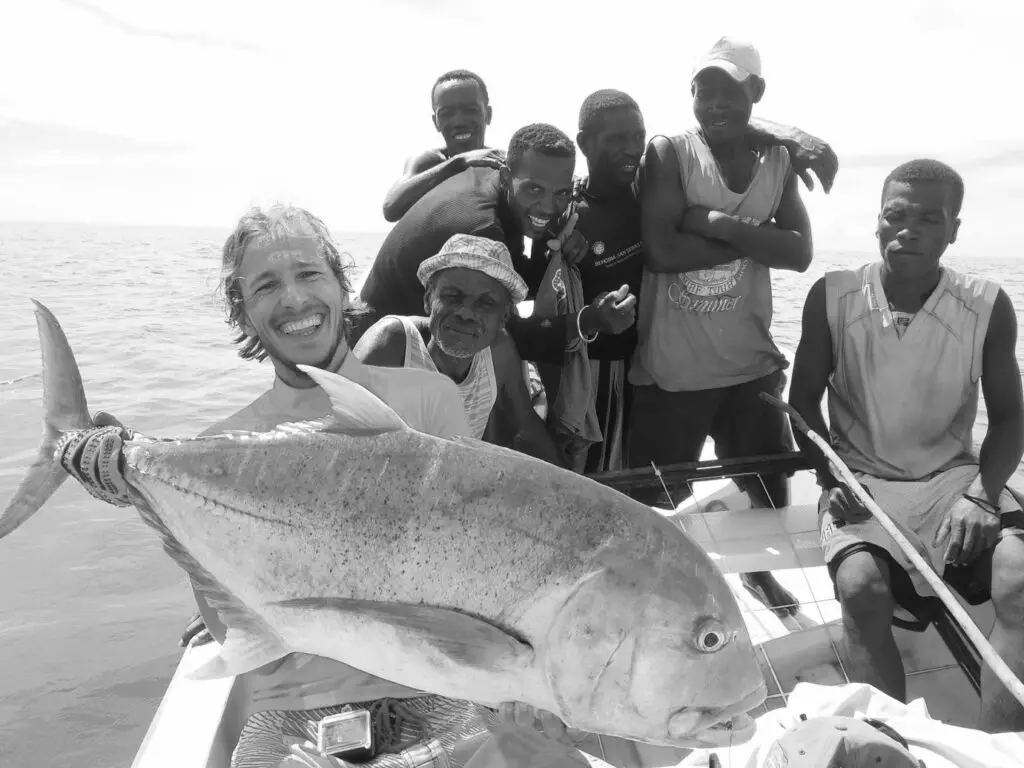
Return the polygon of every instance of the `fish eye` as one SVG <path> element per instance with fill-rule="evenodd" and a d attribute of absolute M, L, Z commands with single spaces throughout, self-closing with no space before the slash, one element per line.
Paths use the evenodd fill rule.
<path fill-rule="evenodd" d="M 709 621 L 703 625 L 697 635 L 696 641 L 697 649 L 704 653 L 712 653 L 716 652 L 726 645 L 729 639 L 722 626 L 716 621 Z"/>

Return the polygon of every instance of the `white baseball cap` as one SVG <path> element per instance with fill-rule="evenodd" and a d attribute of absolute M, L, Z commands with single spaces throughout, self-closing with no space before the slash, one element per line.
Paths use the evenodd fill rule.
<path fill-rule="evenodd" d="M 709 68 L 718 68 L 725 72 L 738 82 L 744 82 L 751 76 L 762 77 L 760 55 L 757 49 L 749 42 L 728 37 L 723 37 L 706 53 L 699 59 L 693 71 L 694 78 L 703 71 Z"/>

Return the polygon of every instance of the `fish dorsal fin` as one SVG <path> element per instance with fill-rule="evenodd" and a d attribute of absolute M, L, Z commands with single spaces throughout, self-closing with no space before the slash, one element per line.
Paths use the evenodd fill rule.
<path fill-rule="evenodd" d="M 323 422 L 323 431 L 350 434 L 378 434 L 410 428 L 398 413 L 380 398 L 361 385 L 343 376 L 306 365 L 297 366 L 318 384 L 327 395 L 331 404 L 331 413 Z"/>

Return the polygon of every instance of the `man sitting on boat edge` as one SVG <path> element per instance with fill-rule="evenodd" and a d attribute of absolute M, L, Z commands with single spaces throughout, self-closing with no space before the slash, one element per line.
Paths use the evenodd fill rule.
<path fill-rule="evenodd" d="M 534 409 L 523 376 L 523 364 L 505 327 L 516 303 L 526 298 L 527 286 L 513 268 L 508 248 L 500 241 L 469 235 L 452 235 L 436 255 L 423 261 L 416 274 L 424 288 L 423 306 L 428 317 L 387 315 L 366 331 L 353 351 L 366 365 L 415 368 L 439 372 L 455 382 L 463 402 L 472 437 L 500 443 L 563 467 L 563 462 L 546 428 Z M 492 417 L 499 402 L 514 426 L 506 440 L 494 427 Z"/>
<path fill-rule="evenodd" d="M 1024 672 L 1024 518 L 1019 500 L 1006 489 L 1024 454 L 1024 402 L 1016 353 L 1017 320 L 1011 300 L 998 284 L 941 266 L 940 259 L 957 235 L 964 188 L 962 178 L 951 167 L 933 160 L 913 160 L 894 169 L 884 181 L 876 232 L 882 259 L 856 269 L 830 272 L 813 285 L 804 304 L 802 333 L 794 365 L 790 402 L 816 433 L 829 435 L 819 405 L 827 390 L 832 446 L 862 484 L 938 572 L 955 582 L 970 577 L 988 588 L 996 615 L 990 643 L 1019 678 Z M 830 472 L 819 451 L 801 436 L 803 451 L 819 463 L 818 478 L 824 489 L 819 510 L 822 545 L 841 606 L 851 665 L 850 676 L 903 701 L 906 687 L 902 661 L 890 629 L 897 604 L 920 615 L 924 607 L 921 595 L 929 588 L 894 541 Z M 1024 731 L 1024 711 L 986 665 L 982 674 L 981 729 L 988 731 Z M 990 421 L 979 453 L 974 453 L 972 432 L 978 403 L 979 381 Z"/>

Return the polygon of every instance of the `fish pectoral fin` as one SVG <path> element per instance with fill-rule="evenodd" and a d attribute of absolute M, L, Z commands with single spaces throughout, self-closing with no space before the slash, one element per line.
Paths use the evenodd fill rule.
<path fill-rule="evenodd" d="M 409 429 L 404 420 L 386 403 L 363 386 L 341 375 L 306 365 L 298 365 L 300 369 L 316 382 L 328 396 L 333 410 L 323 422 L 323 431 L 350 434 L 374 434 Z"/>
<path fill-rule="evenodd" d="M 301 598 L 278 602 L 274 605 L 286 608 L 340 612 L 380 622 L 390 626 L 399 633 L 418 639 L 459 663 L 475 667 L 489 669 L 525 670 L 532 665 L 534 658 L 533 648 L 502 629 L 476 617 L 449 608 L 399 603 L 390 603 L 339 598 Z"/>
<path fill-rule="evenodd" d="M 225 640 L 217 656 L 186 675 L 189 679 L 206 680 L 236 676 L 254 670 L 274 661 L 282 658 L 290 652 L 276 638 L 263 636 L 241 629 L 230 628 L 227 632 Z"/>

